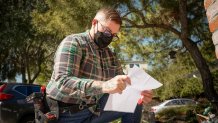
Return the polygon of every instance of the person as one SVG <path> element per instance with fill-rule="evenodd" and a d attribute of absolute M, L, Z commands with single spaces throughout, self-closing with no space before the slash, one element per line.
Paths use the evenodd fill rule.
<path fill-rule="evenodd" d="M 91 23 L 92 24 L 91 29 L 83 33 L 69 35 L 61 42 L 56 52 L 54 60 L 54 69 L 50 80 L 46 88 L 47 97 L 55 100 L 58 102 L 59 110 L 59 114 L 58 123 L 103 123 L 112 121 L 121 118 L 122 122 L 127 123 L 139 123 L 141 118 L 142 112 L 142 105 L 137 105 L 134 113 L 129 113 L 110 111 L 104 111 L 103 109 L 106 102 L 109 94 L 120 93 L 126 88 L 127 84 L 131 85 L 131 79 L 126 75 L 124 75 L 120 64 L 116 57 L 115 53 L 112 52 L 108 46 L 112 41 L 118 39 L 117 33 L 119 32 L 122 23 L 121 18 L 119 14 L 115 9 L 111 8 L 101 8 L 97 13 Z M 146 90 L 141 93 L 143 96 L 143 102 L 146 103 L 150 102 L 152 97 L 152 91 L 146 91 Z"/>

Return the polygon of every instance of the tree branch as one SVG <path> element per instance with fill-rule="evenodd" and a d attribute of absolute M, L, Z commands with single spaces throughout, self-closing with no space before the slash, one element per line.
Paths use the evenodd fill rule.
<path fill-rule="evenodd" d="M 123 20 L 128 22 L 132 25 L 128 26 L 123 26 L 123 28 L 138 28 L 142 29 L 147 28 L 155 28 L 153 27 L 158 28 L 160 28 L 171 31 L 172 32 L 178 36 L 180 37 L 181 36 L 181 32 L 180 32 L 176 29 L 168 25 L 164 24 L 150 24 L 138 25 L 134 22 L 126 18 L 122 18 Z"/>

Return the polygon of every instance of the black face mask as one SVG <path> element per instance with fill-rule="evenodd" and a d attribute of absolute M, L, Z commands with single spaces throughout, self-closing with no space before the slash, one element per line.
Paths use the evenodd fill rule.
<path fill-rule="evenodd" d="M 98 32 L 94 34 L 94 41 L 99 48 L 105 48 L 106 47 L 112 42 L 113 36 L 109 36 L 107 35 L 103 32 L 96 31 Z"/>
<path fill-rule="evenodd" d="M 97 25 L 97 33 L 94 34 L 94 41 L 95 43 L 100 49 L 105 48 L 112 42 L 113 36 L 111 35 L 109 35 L 104 32 L 102 32 L 98 31 L 98 22 Z"/>

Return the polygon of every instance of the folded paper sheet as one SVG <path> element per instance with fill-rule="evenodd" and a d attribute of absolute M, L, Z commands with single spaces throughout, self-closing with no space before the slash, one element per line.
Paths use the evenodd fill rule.
<path fill-rule="evenodd" d="M 104 108 L 105 111 L 111 111 L 128 112 L 133 113 L 136 107 L 138 100 L 139 99 L 141 95 L 141 91 L 145 90 L 149 90 L 158 88 L 163 85 L 162 84 L 153 78 L 142 69 L 141 69 L 136 66 L 135 66 L 132 68 L 128 69 L 128 76 L 130 77 L 131 81 L 131 85 L 127 85 L 126 89 L 121 94 L 115 93 L 117 94 L 110 94 L 106 104 Z"/>

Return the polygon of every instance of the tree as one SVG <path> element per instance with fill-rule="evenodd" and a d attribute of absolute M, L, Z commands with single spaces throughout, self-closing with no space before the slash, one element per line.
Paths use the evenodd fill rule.
<path fill-rule="evenodd" d="M 15 80 L 15 76 L 21 74 L 23 83 L 33 83 L 34 81 L 41 71 L 41 66 L 46 58 L 50 54 L 45 44 L 45 38 L 41 35 L 37 35 L 36 32 L 31 23 L 32 18 L 31 18 L 30 14 L 35 8 L 39 7 L 44 2 L 39 0 L 31 1 L 22 1 L 8 0 L 6 1 L 0 1 L 1 9 L 0 13 L 2 19 L 0 20 L 1 24 L 0 29 L 1 29 L 0 36 L 1 45 L 0 60 L 0 76 L 1 80 L 9 79 L 7 80 L 10 81 Z"/>
<path fill-rule="evenodd" d="M 126 23 L 125 28 L 135 28 L 139 29 L 156 28 L 162 29 L 177 36 L 186 50 L 189 52 L 195 64 L 201 75 L 203 86 L 204 92 L 209 100 L 218 100 L 218 96 L 214 88 L 213 83 L 213 79 L 210 70 L 197 45 L 200 42 L 211 38 L 204 37 L 205 33 L 209 34 L 208 27 L 205 21 L 205 15 L 203 7 L 203 1 L 191 0 L 193 1 L 179 0 L 162 1 L 156 0 L 151 1 L 149 0 L 143 0 L 141 1 L 132 1 L 139 4 L 126 4 L 125 7 L 127 12 L 124 14 L 123 19 Z"/>
<path fill-rule="evenodd" d="M 31 28 L 29 28 L 29 22 L 28 24 L 29 16 L 26 14 L 29 13 L 32 6 L 28 5 L 27 2 L 21 1 L 16 1 L 11 0 L 7 1 L 0 1 L 1 3 L 1 23 L 2 23 L 0 28 L 1 30 L 0 36 L 1 46 L 2 51 L 1 52 L 1 57 L 0 61 L 1 65 L 1 79 L 7 79 L 14 78 L 16 74 L 19 70 L 17 68 L 17 64 L 15 58 L 16 53 L 15 50 L 16 49 L 22 44 L 21 42 L 33 36 Z"/>

